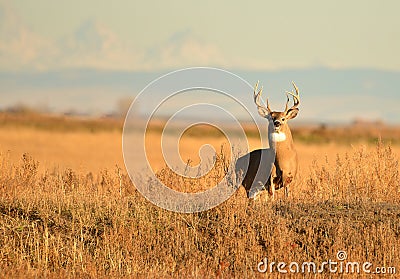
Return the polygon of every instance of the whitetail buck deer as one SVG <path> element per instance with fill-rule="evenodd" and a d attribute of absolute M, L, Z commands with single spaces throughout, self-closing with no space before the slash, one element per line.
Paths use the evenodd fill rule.
<path fill-rule="evenodd" d="M 276 189 L 285 188 L 285 196 L 288 196 L 289 187 L 295 178 L 297 173 L 298 165 L 297 153 L 294 146 L 291 132 L 287 121 L 296 117 L 299 111 L 298 107 L 300 102 L 299 90 L 293 81 L 295 92 L 286 92 L 287 100 L 284 112 L 272 111 L 269 106 L 268 97 L 266 100 L 266 107 L 261 100 L 262 88 L 258 91 L 258 81 L 254 88 L 254 101 L 257 106 L 259 115 L 273 122 L 273 131 L 269 131 L 270 144 L 274 144 L 276 153 L 271 155 L 274 149 L 261 149 L 255 150 L 248 154 L 238 159 L 236 166 L 236 171 L 240 170 L 239 165 L 245 165 L 240 161 L 248 160 L 248 164 L 246 172 L 241 171 L 245 174 L 242 183 L 247 192 L 249 198 L 256 198 L 257 194 L 263 189 L 268 189 L 269 194 L 273 197 Z M 293 106 L 288 108 L 290 94 L 293 98 Z"/>

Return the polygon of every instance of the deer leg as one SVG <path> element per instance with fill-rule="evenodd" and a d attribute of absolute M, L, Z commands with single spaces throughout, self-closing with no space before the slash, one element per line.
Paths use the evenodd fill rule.
<path fill-rule="evenodd" d="M 278 175 L 274 177 L 273 176 L 272 183 L 274 185 L 274 189 L 277 190 L 283 187 L 283 182 L 282 178 L 283 179 L 282 175 Z"/>
<path fill-rule="evenodd" d="M 284 189 L 285 197 L 288 198 L 289 196 L 289 185 L 287 185 Z"/>
<path fill-rule="evenodd" d="M 268 190 L 269 194 L 272 198 L 273 201 L 274 199 L 275 189 L 274 180 L 273 182 L 274 178 L 271 174 L 269 181 Z"/>
<path fill-rule="evenodd" d="M 276 169 L 275 164 L 272 168 L 269 178 L 269 180 L 267 182 L 267 189 L 269 194 L 272 198 L 273 201 L 275 197 L 275 191 L 276 189 L 275 184 L 276 186 L 275 181 L 277 176 L 276 173 Z"/>
<path fill-rule="evenodd" d="M 284 174 L 283 177 L 283 183 L 285 194 L 286 199 L 289 195 L 289 187 L 292 181 L 293 181 L 293 177 L 291 173 L 287 174 Z"/>

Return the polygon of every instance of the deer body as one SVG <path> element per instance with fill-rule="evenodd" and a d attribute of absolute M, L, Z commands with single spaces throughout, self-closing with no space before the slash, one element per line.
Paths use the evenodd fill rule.
<path fill-rule="evenodd" d="M 273 131 L 270 131 L 270 139 L 275 147 L 275 158 L 272 169 L 271 174 L 267 177 L 260 178 L 259 173 L 264 174 L 258 170 L 269 169 L 270 166 L 263 166 L 263 163 L 258 158 L 267 151 L 264 149 L 256 150 L 250 153 L 248 169 L 244 178 L 242 184 L 246 189 L 249 197 L 255 198 L 260 189 L 260 182 L 263 189 L 267 188 L 270 195 L 274 196 L 275 189 L 285 188 L 285 196 L 288 196 L 288 190 L 290 185 L 296 177 L 298 166 L 298 162 L 297 153 L 293 141 L 291 132 L 287 121 L 296 117 L 298 112 L 298 106 L 300 102 L 299 91 L 297 86 L 293 83 L 296 92 L 286 92 L 287 98 L 286 106 L 284 112 L 272 111 L 269 106 L 268 99 L 266 101 L 267 105 L 261 104 L 261 99 L 262 87 L 257 93 L 258 85 L 258 81 L 254 89 L 254 101 L 257 106 L 258 112 L 261 116 L 273 122 Z M 293 98 L 294 105 L 288 109 L 289 97 L 290 94 Z M 268 160 L 263 161 L 268 165 Z M 256 189 L 252 191 L 249 188 Z"/>
<path fill-rule="evenodd" d="M 284 187 L 286 196 L 288 193 L 289 186 L 296 176 L 298 167 L 298 159 L 291 133 L 289 126 L 287 124 L 282 127 L 279 133 L 274 132 L 271 137 L 274 142 L 276 152 L 274 166 L 271 175 L 271 179 L 268 188 L 270 194 L 274 196 L 274 191 L 283 187 Z"/>

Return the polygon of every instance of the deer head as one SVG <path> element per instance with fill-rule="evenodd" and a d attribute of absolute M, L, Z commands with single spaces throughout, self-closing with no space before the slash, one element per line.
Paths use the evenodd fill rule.
<path fill-rule="evenodd" d="M 266 100 L 266 105 L 264 105 L 261 99 L 261 96 L 263 88 L 262 86 L 260 90 L 258 90 L 258 86 L 259 82 L 257 82 L 254 88 L 254 101 L 257 106 L 258 112 L 262 117 L 266 118 L 270 117 L 274 125 L 275 133 L 278 133 L 288 127 L 287 124 L 288 120 L 295 118 L 297 115 L 299 110 L 298 108 L 300 101 L 299 91 L 297 87 L 293 81 L 292 83 L 294 87 L 295 92 L 291 91 L 286 92 L 287 99 L 285 107 L 285 110 L 281 112 L 277 111 L 272 111 L 269 106 L 268 97 Z M 288 105 L 290 100 L 289 95 L 293 97 L 293 106 L 289 108 Z"/>

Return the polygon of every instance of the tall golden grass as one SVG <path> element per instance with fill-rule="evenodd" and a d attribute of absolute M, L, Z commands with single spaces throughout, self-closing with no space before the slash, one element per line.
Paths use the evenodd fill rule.
<path fill-rule="evenodd" d="M 70 169 L 38 171 L 40 163 L 26 153 L 18 164 L 11 163 L 7 153 L 1 153 L 0 160 L 0 274 L 3 278 L 69 277 L 100 278 L 126 277 L 143 278 L 262 278 L 266 275 L 257 272 L 257 264 L 266 257 L 271 261 L 296 262 L 312 261 L 320 263 L 329 259 L 336 260 L 336 251 L 343 250 L 347 252 L 349 261 L 371 262 L 376 266 L 397 266 L 400 252 L 400 189 L 398 160 L 389 145 L 378 142 L 374 148 L 361 147 L 343 156 L 339 154 L 335 161 L 315 162 L 309 173 L 300 177 L 289 198 L 263 201 L 251 201 L 246 198 L 243 189 L 239 189 L 229 200 L 217 207 L 204 212 L 188 214 L 170 212 L 154 206 L 138 193 L 120 166 L 95 173 L 84 173 Z M 157 174 L 171 185 L 182 183 L 181 178 L 164 169 Z M 214 169 L 214 178 L 226 173 L 225 156 L 220 156 Z M 205 181 L 189 181 L 195 189 L 200 189 Z M 305 273 L 298 277 L 314 278 L 315 274 Z M 326 272 L 318 275 L 322 278 L 330 275 Z M 272 277 L 279 277 L 279 273 L 273 272 Z"/>

